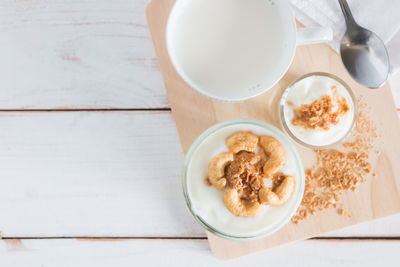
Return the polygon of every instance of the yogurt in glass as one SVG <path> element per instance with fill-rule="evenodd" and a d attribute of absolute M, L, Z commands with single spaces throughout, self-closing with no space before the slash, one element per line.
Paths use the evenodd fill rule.
<path fill-rule="evenodd" d="M 260 121 L 249 119 L 236 119 L 220 123 L 210 128 L 201 135 L 197 139 L 189 150 L 185 159 L 185 165 L 183 177 L 183 188 L 188 208 L 198 222 L 207 230 L 223 238 L 238 240 L 259 238 L 273 233 L 279 229 L 289 221 L 297 209 L 301 201 L 303 195 L 305 182 L 303 166 L 299 155 L 296 149 L 289 139 L 280 131 L 274 127 L 266 123 Z M 283 205 L 278 207 L 264 206 L 263 210 L 257 217 L 238 217 L 231 213 L 226 207 L 223 201 L 225 190 L 219 190 L 212 186 L 206 185 L 205 180 L 208 174 L 207 166 L 212 157 L 220 153 L 229 151 L 225 143 L 226 138 L 237 131 L 249 131 L 257 135 L 267 135 L 275 137 L 284 147 L 286 155 L 284 166 L 281 170 L 285 174 L 294 176 L 296 180 L 296 187 L 294 192 L 288 202 Z"/>
<path fill-rule="evenodd" d="M 343 140 L 351 131 L 355 123 L 357 115 L 357 105 L 354 94 L 351 90 L 342 80 L 335 76 L 327 73 L 311 73 L 301 77 L 289 86 L 283 94 L 280 104 L 280 115 L 283 126 L 290 136 L 298 142 L 306 146 L 313 148 L 326 148 Z M 314 128 L 306 127 L 294 124 L 295 112 L 303 105 L 310 106 L 314 101 L 322 99 L 327 96 L 332 100 L 333 107 L 331 112 L 335 112 L 339 108 L 338 97 L 345 100 L 348 109 L 344 114 L 337 116 L 336 123 L 331 123 L 324 129 L 318 127 Z"/>

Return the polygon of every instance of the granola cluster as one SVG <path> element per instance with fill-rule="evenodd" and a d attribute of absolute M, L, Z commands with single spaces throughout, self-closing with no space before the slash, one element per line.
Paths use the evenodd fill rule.
<path fill-rule="evenodd" d="M 235 155 L 232 163 L 226 167 L 225 173 L 229 186 L 234 189 L 238 191 L 242 199 L 253 201 L 258 201 L 258 192 L 264 184 L 264 178 L 262 167 L 261 157 L 253 152 L 242 151 Z"/>
<path fill-rule="evenodd" d="M 333 92 L 333 98 L 329 95 L 325 95 L 316 100 L 309 105 L 307 104 L 303 104 L 299 107 L 294 109 L 294 117 L 291 122 L 295 126 L 301 126 L 306 129 L 316 129 L 329 130 L 331 124 L 335 125 L 339 123 L 340 117 L 345 115 L 349 111 L 349 107 L 345 98 L 338 96 L 337 89 L 334 85 L 331 89 Z M 287 103 L 290 105 L 292 103 Z"/>
<path fill-rule="evenodd" d="M 306 183 L 304 195 L 302 202 L 296 213 L 292 218 L 292 222 L 296 224 L 319 211 L 333 207 L 337 209 L 338 213 L 343 216 L 350 216 L 341 206 L 339 208 L 340 194 L 345 191 L 356 191 L 359 184 L 366 181 L 367 175 L 371 173 L 372 166 L 369 161 L 369 155 L 373 148 L 377 137 L 376 130 L 371 120 L 360 110 L 353 137 L 355 141 L 343 143 L 343 150 L 352 150 L 344 152 L 334 149 L 315 151 L 317 158 L 317 164 L 306 171 Z M 363 109 L 365 105 L 359 104 L 359 108 Z"/>

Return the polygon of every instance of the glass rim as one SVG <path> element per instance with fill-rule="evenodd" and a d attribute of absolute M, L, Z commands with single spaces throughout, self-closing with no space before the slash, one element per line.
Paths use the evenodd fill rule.
<path fill-rule="evenodd" d="M 357 119 L 358 115 L 358 108 L 357 99 L 354 93 L 351 88 L 347 83 L 337 76 L 333 74 L 324 72 L 312 72 L 303 75 L 296 79 L 288 85 L 282 94 L 279 104 L 279 115 L 281 124 L 286 133 L 295 141 L 305 147 L 315 150 L 321 150 L 331 148 L 343 142 L 343 140 L 347 138 L 353 130 L 356 124 Z M 311 76 L 322 76 L 330 78 L 335 80 L 341 84 L 346 90 L 348 92 L 353 103 L 354 116 L 353 117 L 351 126 L 347 131 L 341 138 L 334 142 L 326 145 L 312 145 L 303 141 L 294 134 L 290 129 L 285 119 L 284 112 L 284 108 L 287 97 L 292 88 L 292 86 L 304 79 Z"/>
<path fill-rule="evenodd" d="M 289 222 L 297 210 L 303 198 L 305 186 L 305 173 L 303 164 L 300 156 L 294 144 L 281 130 L 270 124 L 259 120 L 247 118 L 240 119 L 231 119 L 215 124 L 206 130 L 193 142 L 186 155 L 184 161 L 184 166 L 182 174 L 182 185 L 183 193 L 187 207 L 194 218 L 204 229 L 216 235 L 225 239 L 237 241 L 245 241 L 263 238 L 276 232 Z M 258 126 L 271 131 L 284 140 L 285 140 L 291 152 L 293 153 L 298 169 L 300 192 L 297 198 L 298 198 L 292 211 L 282 218 L 277 225 L 270 229 L 250 235 L 239 235 L 229 234 L 217 229 L 206 222 L 200 215 L 196 214 L 189 196 L 188 191 L 187 179 L 188 173 L 188 168 L 191 162 L 193 155 L 206 138 L 207 138 L 218 130 L 236 124 L 249 124 Z"/>

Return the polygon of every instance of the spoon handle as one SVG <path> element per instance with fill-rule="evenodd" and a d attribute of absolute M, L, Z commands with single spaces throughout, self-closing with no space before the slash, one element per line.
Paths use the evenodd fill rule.
<path fill-rule="evenodd" d="M 354 19 L 350 9 L 348 5 L 347 0 L 338 0 L 343 14 L 346 21 L 347 26 L 356 24 L 355 20 Z"/>

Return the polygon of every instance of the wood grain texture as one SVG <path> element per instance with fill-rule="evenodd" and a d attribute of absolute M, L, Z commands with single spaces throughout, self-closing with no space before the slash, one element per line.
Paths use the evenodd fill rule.
<path fill-rule="evenodd" d="M 0 70 L 1 76 L 0 109 L 119 108 L 157 108 L 169 106 L 145 20 L 145 6 L 148 0 L 83 0 L 79 1 L 69 0 L 56 0 L 52 1 L 42 0 L 14 1 L 6 0 L 0 2 Z"/>
<path fill-rule="evenodd" d="M 400 248 L 400 241 L 383 242 L 379 241 L 305 241 L 273 249 L 251 256 L 225 262 L 221 262 L 210 253 L 206 240 L 95 240 L 89 241 L 85 240 L 65 239 L 63 240 L 6 240 L 0 241 L 0 257 L 2 265 L 7 266 L 24 267 L 55 266 L 59 267 L 76 266 L 95 267 L 116 266 L 121 267 L 142 264 L 149 266 L 227 266 L 231 267 L 240 266 L 279 266 L 283 267 L 296 266 L 324 267 L 349 266 L 357 267 L 374 266 L 385 266 L 390 267 L 399 266 L 400 262 L 397 252 Z"/>
<path fill-rule="evenodd" d="M 0 54 L 1 58 L 0 69 L 1 75 L 0 109 L 77 109 L 88 108 L 93 109 L 106 108 L 128 109 L 141 108 L 165 108 L 169 105 L 145 19 L 144 11 L 148 0 L 84 0 L 80 1 L 70 0 L 33 0 L 19 1 L 5 0 L 0 2 Z M 398 104 L 400 108 L 399 90 L 393 90 Z M 392 80 L 400 85 L 400 74 Z"/>
<path fill-rule="evenodd" d="M 0 195 L 0 229 L 5 237 L 10 236 L 189 236 L 205 235 L 193 221 L 185 207 L 180 181 L 183 157 L 178 142 L 175 126 L 169 113 L 111 112 L 39 112 L 37 113 L 0 113 L 0 172 L 2 193 Z"/>
<path fill-rule="evenodd" d="M 297 225 L 289 224 L 276 233 L 263 239 L 249 242 L 236 242 L 222 239 L 208 233 L 211 248 L 215 255 L 222 259 L 229 259 L 264 249 L 306 238 L 337 229 L 400 212 L 400 167 L 397 163 L 400 159 L 400 124 L 388 82 L 381 90 L 369 90 L 356 83 L 350 77 L 344 68 L 338 55 L 325 44 L 304 46 L 298 47 L 294 60 L 285 76 L 272 88 L 267 92 L 251 100 L 239 103 L 223 103 L 210 100 L 200 95 L 190 88 L 178 75 L 171 64 L 166 50 L 165 37 L 165 29 L 170 9 L 175 1 L 171 0 L 166 1 L 154 0 L 147 7 L 147 18 L 169 98 L 183 149 L 185 152 L 198 135 L 213 124 L 230 118 L 247 117 L 264 120 L 280 128 L 278 112 L 279 100 L 283 90 L 296 78 L 303 74 L 315 71 L 320 71 L 332 73 L 340 77 L 348 83 L 358 97 L 362 97 L 364 103 L 373 110 L 369 115 L 380 131 L 382 142 L 375 148 L 380 152 L 380 156 L 372 161 L 377 177 L 369 177 L 367 182 L 360 186 L 358 192 L 344 193 L 342 198 L 345 206 L 350 210 L 351 218 L 340 217 L 334 210 L 320 214 Z M 310 155 L 311 151 L 297 145 L 305 167 L 310 166 L 314 163 Z"/>
<path fill-rule="evenodd" d="M 181 183 L 180 179 L 183 157 L 172 116 L 169 112 L 0 112 L 0 172 L 2 192 L 0 196 L 0 227 L 3 237 L 71 237 L 83 236 L 102 237 L 205 237 L 205 232 L 190 215 L 185 206 L 181 191 Z M 326 234 L 323 236 L 400 236 L 400 215 L 390 217 Z"/>
<path fill-rule="evenodd" d="M 0 228 L 4 237 L 54 237 L 77 236 L 106 237 L 204 237 L 205 233 L 187 213 L 181 194 L 180 175 L 183 156 L 171 114 L 167 112 L 0 112 L 0 177 L 2 192 L 0 196 Z M 19 1 L 5 0 L 0 2 L 0 38 L 1 72 L 0 109 L 108 109 L 165 108 L 169 105 L 145 19 L 144 10 L 148 0 L 80 0 L 31 0 Z M 363 266 L 398 266 L 399 241 L 308 241 L 286 246 L 225 263 L 216 260 L 211 254 L 206 240 L 172 240 L 168 239 L 112 240 L 107 239 L 92 241 L 60 238 L 32 240 L 0 240 L 0 266 L 131 266 L 136 263 L 160 266 L 218 266 L 222 265 L 239 266 L 262 264 L 285 266 L 301 265 L 314 266 L 335 266 L 340 265 Z M 400 236 L 400 214 L 325 234 L 332 237 L 383 236 Z M 395 100 L 400 103 L 400 74 L 391 80 Z"/>

